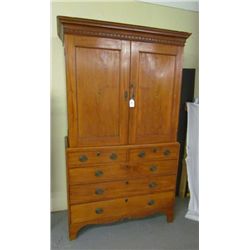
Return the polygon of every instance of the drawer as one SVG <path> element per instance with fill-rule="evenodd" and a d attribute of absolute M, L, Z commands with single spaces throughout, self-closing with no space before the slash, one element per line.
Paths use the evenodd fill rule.
<path fill-rule="evenodd" d="M 129 159 L 130 161 L 159 160 L 173 159 L 177 159 L 179 154 L 179 145 L 177 142 L 176 144 L 172 144 L 164 146 L 149 146 L 131 149 L 129 151 Z"/>
<path fill-rule="evenodd" d="M 67 151 L 67 161 L 70 167 L 78 166 L 79 164 L 81 165 L 109 163 L 121 162 L 126 161 L 127 157 L 127 153 L 126 149 L 105 149 L 101 148 L 103 149 L 94 149 L 96 150 L 90 149 L 83 150 L 75 149 L 71 149 Z"/>
<path fill-rule="evenodd" d="M 172 175 L 173 176 L 163 176 L 150 178 L 140 179 L 133 179 L 121 181 L 108 182 L 104 183 L 81 185 L 70 186 L 69 190 L 70 196 L 70 204 L 76 204 L 97 201 L 111 199 L 128 196 L 133 196 L 139 194 L 144 194 L 163 191 L 174 190 L 175 186 L 176 176 Z"/>
<path fill-rule="evenodd" d="M 132 169 L 131 174 L 133 176 L 138 177 L 160 175 L 173 175 L 177 174 L 178 162 L 178 160 L 169 160 L 165 161 L 153 161 L 137 163 L 134 163 L 128 166 Z"/>
<path fill-rule="evenodd" d="M 124 164 L 109 164 L 111 165 L 91 166 L 83 167 L 79 168 L 75 168 L 69 169 L 69 183 L 70 185 L 81 184 L 96 183 L 115 180 L 123 179 L 128 177 L 130 169 Z"/>
<path fill-rule="evenodd" d="M 71 223 L 89 222 L 102 219 L 124 218 L 129 217 L 135 215 L 141 215 L 143 216 L 149 214 L 154 213 L 158 211 L 165 212 L 168 205 L 171 206 L 174 200 L 174 194 L 173 190 L 168 192 L 160 193 L 129 197 L 104 201 L 95 202 L 77 205 L 71 205 Z"/>
<path fill-rule="evenodd" d="M 160 175 L 175 175 L 177 172 L 177 166 L 178 160 L 169 160 L 167 161 L 156 161 L 139 163 L 127 164 L 123 163 L 119 164 L 115 164 L 95 166 L 89 166 L 77 168 L 73 168 L 69 169 L 69 184 L 72 185 L 85 184 L 96 183 L 126 179 L 133 178 L 140 178 L 153 176 Z"/>

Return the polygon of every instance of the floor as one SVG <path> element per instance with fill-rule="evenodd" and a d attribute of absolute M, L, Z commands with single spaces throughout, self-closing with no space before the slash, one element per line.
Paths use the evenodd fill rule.
<path fill-rule="evenodd" d="M 72 241 L 68 241 L 67 215 L 67 211 L 57 212 L 53 212 L 51 215 L 51 250 L 58 249 L 72 249 L 76 250 L 81 249 L 98 249 L 102 250 L 106 249 L 111 250 L 116 250 L 121 249 L 126 250 L 139 249 L 137 250 L 147 249 L 158 250 L 162 249 L 169 250 L 194 250 L 199 249 L 199 223 L 194 221 L 189 220 L 184 217 L 187 210 L 188 203 L 188 199 L 177 198 L 175 208 L 175 218 L 173 223 L 167 223 L 165 215 L 156 215 L 142 219 L 115 223 L 107 225 L 98 225 L 86 227 L 79 231 L 77 239 Z"/>

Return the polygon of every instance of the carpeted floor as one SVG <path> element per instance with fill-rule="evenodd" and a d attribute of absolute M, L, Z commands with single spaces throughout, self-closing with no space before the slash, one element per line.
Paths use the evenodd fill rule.
<path fill-rule="evenodd" d="M 187 210 L 188 203 L 188 199 L 183 199 L 177 198 L 175 208 L 175 218 L 173 223 L 167 223 L 165 215 L 156 215 L 142 219 L 126 221 L 105 225 L 101 225 L 89 226 L 79 231 L 77 239 L 72 241 L 68 240 L 67 213 L 66 211 L 58 212 L 53 212 L 51 215 L 51 250 L 58 249 L 72 249 L 76 250 L 81 249 L 119 250 L 117 249 L 129 250 L 136 249 L 140 250 L 147 249 L 158 250 L 162 249 L 169 250 L 194 250 L 199 249 L 199 223 L 194 221 L 189 220 L 184 217 Z"/>

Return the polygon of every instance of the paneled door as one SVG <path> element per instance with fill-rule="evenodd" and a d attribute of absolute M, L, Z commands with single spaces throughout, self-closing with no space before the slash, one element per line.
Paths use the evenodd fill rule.
<path fill-rule="evenodd" d="M 134 98 L 135 102 L 134 108 L 130 106 L 129 137 L 129 144 L 152 143 L 156 143 L 176 141 L 178 122 L 179 101 L 181 78 L 181 71 L 182 67 L 180 58 L 183 52 L 183 48 L 171 45 L 158 44 L 138 42 L 131 42 L 131 70 L 130 93 L 130 98 Z"/>
<path fill-rule="evenodd" d="M 130 54 L 130 42 L 113 39 L 67 35 L 65 35 L 66 45 L 65 51 L 67 59 L 67 63 L 66 67 L 67 71 L 68 105 L 68 117 L 69 139 L 70 147 L 109 145 L 119 145 L 127 143 L 128 135 L 128 98 L 126 94 L 128 90 L 129 80 Z"/>

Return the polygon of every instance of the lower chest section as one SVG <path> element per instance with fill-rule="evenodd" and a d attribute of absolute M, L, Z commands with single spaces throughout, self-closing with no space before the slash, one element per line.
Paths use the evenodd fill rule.
<path fill-rule="evenodd" d="M 163 212 L 173 207 L 175 194 L 176 176 L 178 163 L 179 147 L 179 143 L 172 143 L 168 144 L 158 144 L 131 146 L 106 147 L 92 148 L 69 148 L 66 150 L 67 162 L 67 177 L 69 216 L 69 224 L 75 224 L 84 223 L 86 224 L 99 223 L 118 220 L 125 218 L 140 217 L 159 212 Z"/>

